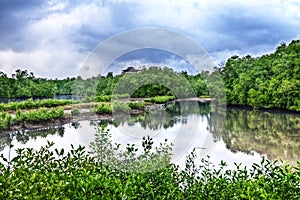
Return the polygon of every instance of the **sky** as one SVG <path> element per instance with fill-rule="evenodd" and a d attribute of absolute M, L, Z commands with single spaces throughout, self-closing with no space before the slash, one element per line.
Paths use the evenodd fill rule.
<path fill-rule="evenodd" d="M 102 0 L 88 0 L 84 1 L 74 0 L 0 0 L 0 70 L 10 75 L 17 69 L 25 69 L 32 72 L 39 77 L 58 78 L 73 77 L 79 74 L 85 60 L 99 44 L 108 39 L 125 31 L 150 27 L 164 28 L 181 33 L 192 39 L 205 49 L 213 62 L 217 65 L 225 61 L 233 55 L 245 56 L 249 54 L 255 56 L 273 52 L 281 42 L 289 43 L 292 39 L 300 39 L 300 0 L 254 0 L 250 1 L 238 0 L 171 0 L 148 1 L 136 0 L 114 0 L 110 1 Z M 171 66 L 184 69 L 186 62 L 176 55 L 169 53 L 153 52 L 141 49 L 140 52 L 129 52 L 115 60 L 112 65 L 121 65 L 125 67 L 132 65 L 137 66 L 145 64 Z"/>

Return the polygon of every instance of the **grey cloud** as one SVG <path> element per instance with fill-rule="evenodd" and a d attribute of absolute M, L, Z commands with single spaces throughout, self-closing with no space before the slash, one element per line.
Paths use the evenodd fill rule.
<path fill-rule="evenodd" d="M 210 51 L 219 51 L 223 49 L 232 50 L 239 50 L 253 48 L 262 44 L 267 45 L 276 45 L 279 43 L 288 39 L 295 38 L 299 34 L 300 28 L 295 26 L 295 20 L 300 20 L 283 16 L 283 12 L 276 13 L 272 10 L 268 11 L 267 7 L 252 9 L 252 10 L 246 7 L 233 5 L 229 7 L 217 10 L 214 15 L 207 18 L 206 29 L 213 33 L 218 33 L 222 35 L 222 37 L 211 38 L 217 40 L 215 46 L 211 45 L 206 45 Z"/>
<path fill-rule="evenodd" d="M 40 17 L 38 11 L 44 4 L 46 1 L 32 0 L 25 1 L 21 0 L 17 0 L 13 1 L 9 0 L 2 0 L 0 3 L 0 49 L 12 49 L 18 51 L 25 50 L 24 43 L 21 41 L 25 41 L 28 36 L 23 34 L 23 30 L 29 23 L 31 19 Z"/>
<path fill-rule="evenodd" d="M 158 27 L 169 28 L 190 36 L 208 51 L 215 61 L 219 61 L 232 53 L 237 54 L 249 54 L 256 55 L 272 51 L 281 42 L 288 42 L 293 39 L 300 36 L 300 5 L 289 1 L 268 1 L 264 4 L 256 1 L 250 3 L 234 2 L 228 3 L 220 0 L 215 2 L 200 1 L 193 6 L 187 2 L 173 2 L 179 6 L 168 5 L 166 2 L 154 3 L 135 1 L 107 1 L 89 0 L 85 1 L 75 0 L 63 0 L 51 1 L 54 7 L 61 2 L 67 5 L 62 9 L 48 9 L 51 5 L 45 0 L 0 0 L 0 53 L 5 52 L 1 55 L 7 55 L 8 50 L 12 50 L 10 60 L 0 59 L 7 66 L 13 66 L 13 54 L 43 51 L 45 55 L 55 52 L 67 52 L 71 55 L 77 55 L 67 60 L 68 67 L 65 73 L 72 74 L 71 68 L 80 64 L 75 58 L 79 55 L 83 57 L 101 42 L 116 34 L 136 28 L 151 27 Z M 157 35 L 153 34 L 139 35 L 139 42 L 144 44 L 143 48 L 158 47 L 149 45 L 155 41 L 164 49 L 176 49 L 175 54 L 180 55 L 180 52 L 189 52 L 180 56 L 192 55 L 196 52 L 190 52 L 188 44 L 179 44 L 180 37 L 173 35 L 157 39 Z M 127 37 L 126 40 L 114 41 L 103 54 L 108 56 L 122 49 L 121 55 L 128 52 L 124 50 L 134 50 L 137 43 L 136 37 Z M 176 58 L 172 60 L 162 52 L 157 55 L 147 52 L 138 52 L 137 56 L 142 57 L 144 62 L 159 63 L 170 61 L 182 62 Z M 45 30 L 44 19 L 62 14 L 67 22 L 52 33 Z M 81 9 L 92 9 L 92 15 L 85 18 L 81 15 Z M 51 25 L 56 29 L 56 24 L 60 22 L 60 18 L 50 18 Z M 53 56 L 54 60 L 61 59 L 58 54 Z M 289 2 L 287 7 L 282 6 L 281 2 Z M 28 65 L 37 65 L 33 59 Z M 43 67 L 53 65 L 46 62 Z M 90 10 L 85 10 L 84 14 L 88 15 Z M 101 14 L 103 7 L 106 13 Z M 126 61 L 130 61 L 130 55 Z M 36 25 L 31 29 L 33 24 Z"/>

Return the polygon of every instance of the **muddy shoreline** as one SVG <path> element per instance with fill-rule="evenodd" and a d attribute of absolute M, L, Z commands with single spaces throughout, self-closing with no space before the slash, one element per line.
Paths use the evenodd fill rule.
<path fill-rule="evenodd" d="M 0 130 L 0 137 L 4 136 L 16 131 L 29 130 L 36 130 L 41 129 L 46 127 L 50 128 L 54 128 L 65 124 L 86 120 L 110 120 L 114 118 L 117 118 L 122 117 L 128 114 L 129 113 L 121 114 L 123 113 L 115 114 L 98 114 L 90 112 L 87 112 L 83 113 L 78 114 L 80 115 L 73 116 L 69 114 L 66 114 L 64 118 L 48 120 L 44 121 L 36 122 L 22 122 L 18 124 L 14 124 L 8 129 L 4 129 Z M 135 115 L 140 114 L 146 111 L 145 109 L 137 110 L 138 109 L 135 109 L 131 110 L 130 115 Z"/>
<path fill-rule="evenodd" d="M 100 115 L 91 113 L 85 113 L 77 116 L 67 116 L 63 118 L 59 119 L 54 119 L 45 121 L 35 122 L 25 122 L 17 124 L 12 125 L 9 129 L 1 130 L 0 133 L 0 137 L 4 136 L 16 131 L 29 130 L 36 130 L 41 129 L 46 127 L 50 128 L 54 128 L 66 124 L 74 122 L 76 122 L 84 120 L 108 120 L 113 118 L 113 115 L 109 114 L 104 115 Z"/>

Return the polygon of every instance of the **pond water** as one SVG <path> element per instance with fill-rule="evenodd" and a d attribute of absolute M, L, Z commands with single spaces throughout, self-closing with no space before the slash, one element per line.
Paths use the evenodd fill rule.
<path fill-rule="evenodd" d="M 208 155 L 210 156 L 210 161 L 217 165 L 222 160 L 226 161 L 230 167 L 233 167 L 235 162 L 240 163 L 244 166 L 249 166 L 260 161 L 263 156 L 271 160 L 280 159 L 287 160 L 294 164 L 300 159 L 300 114 L 263 112 L 240 109 L 218 109 L 208 104 L 185 102 L 176 102 L 159 109 L 132 116 L 128 115 L 123 117 L 115 117 L 111 120 L 105 121 L 82 121 L 65 124 L 57 127 L 46 127 L 41 130 L 25 130 L 14 132 L 9 135 L 0 138 L 0 152 L 6 157 L 10 159 L 15 156 L 15 149 L 25 147 L 39 148 L 46 145 L 48 140 L 55 143 L 55 148 L 64 148 L 69 151 L 72 143 L 74 146 L 83 145 L 89 149 L 89 144 L 94 141 L 94 136 L 97 131 L 97 127 L 103 124 L 107 125 L 113 143 L 120 143 L 123 149 L 127 143 L 134 144 L 141 149 L 141 141 L 143 136 L 152 136 L 155 145 L 167 139 L 169 143 L 173 143 L 173 157 L 172 161 L 184 167 L 185 156 L 194 148 L 199 159 Z"/>

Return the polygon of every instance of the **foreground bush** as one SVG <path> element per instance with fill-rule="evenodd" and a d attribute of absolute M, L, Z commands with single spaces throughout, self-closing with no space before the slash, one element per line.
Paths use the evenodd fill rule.
<path fill-rule="evenodd" d="M 96 140 L 91 146 L 94 151 L 92 155 L 87 153 L 83 147 L 73 148 L 69 153 L 62 150 L 51 150 L 51 143 L 39 150 L 30 149 L 17 149 L 17 156 L 10 161 L 2 157 L 5 164 L 0 164 L 0 199 L 126 199 L 300 199 L 300 162 L 296 168 L 288 165 L 273 163 L 264 159 L 260 163 L 254 164 L 250 169 L 242 168 L 236 164 L 236 170 L 225 170 L 226 163 L 222 161 L 217 168 L 210 163 L 208 158 L 202 159 L 200 166 L 195 163 L 196 156 L 193 151 L 187 158 L 185 168 L 181 170 L 176 165 L 167 163 L 169 152 L 168 147 L 152 148 L 152 140 L 146 137 L 143 141 L 144 152 L 137 156 L 135 145 L 127 145 L 125 152 L 120 152 L 119 146 L 112 144 L 108 132 L 101 130 L 96 136 Z M 118 151 L 120 156 L 125 159 L 141 158 L 137 164 L 142 167 L 149 166 L 149 160 L 158 155 L 161 156 L 165 155 L 167 159 L 163 159 L 160 168 L 143 172 L 133 172 L 122 170 L 104 161 L 113 161 L 116 155 L 112 151 Z"/>

